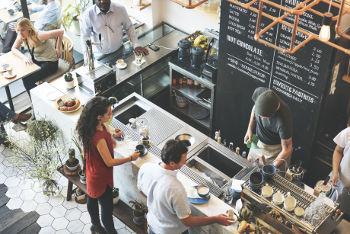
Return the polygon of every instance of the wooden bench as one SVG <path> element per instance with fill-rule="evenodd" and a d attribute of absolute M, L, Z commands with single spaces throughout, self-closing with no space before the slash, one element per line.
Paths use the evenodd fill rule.
<path fill-rule="evenodd" d="M 132 208 L 131 208 L 125 203 L 123 201 L 119 200 L 117 204 L 115 206 L 114 204 L 113 215 L 131 229 L 138 234 L 147 234 L 147 225 L 141 226 L 136 225 L 133 221 L 133 215 Z M 86 185 L 81 183 L 78 175 L 66 175 L 63 171 L 63 167 L 62 170 L 58 170 L 62 175 L 68 179 L 67 201 L 69 201 L 72 199 L 73 189 L 73 184 L 79 188 L 87 194 L 87 189 Z"/>

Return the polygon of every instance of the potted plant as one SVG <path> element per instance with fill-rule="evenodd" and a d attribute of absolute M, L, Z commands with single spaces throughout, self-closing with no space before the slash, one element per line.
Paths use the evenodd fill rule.
<path fill-rule="evenodd" d="M 74 88 L 74 82 L 73 78 L 72 73 L 68 72 L 64 75 L 64 78 L 66 82 L 66 87 L 69 88 L 67 89 Z"/>
<path fill-rule="evenodd" d="M 129 202 L 133 211 L 133 221 L 136 225 L 140 225 L 144 224 L 145 220 L 145 215 L 148 211 L 147 206 L 141 203 L 136 201 L 137 200 L 131 200 Z"/>
<path fill-rule="evenodd" d="M 55 195 L 61 190 L 55 179 L 57 168 L 63 166 L 62 160 L 67 152 L 62 132 L 51 121 L 43 120 L 34 120 L 27 123 L 27 134 L 20 132 L 7 131 L 10 133 L 8 137 L 11 142 L 12 153 L 7 157 L 21 172 L 22 170 L 24 176 L 28 176 L 39 180 L 43 186 L 43 191 L 45 195 Z"/>
<path fill-rule="evenodd" d="M 85 204 L 86 202 L 86 195 L 80 188 L 76 188 L 74 194 L 75 192 L 75 199 L 77 203 L 81 204 Z"/>
<path fill-rule="evenodd" d="M 81 145 L 80 145 L 78 140 L 74 134 L 72 134 L 72 140 L 75 145 L 79 151 L 79 153 L 82 165 L 82 171 L 81 169 L 78 173 L 80 178 L 80 181 L 82 184 L 86 184 L 85 166 L 85 158 Z"/>
<path fill-rule="evenodd" d="M 114 186 L 112 193 L 113 193 L 113 204 L 117 204 L 119 200 L 119 188 L 115 188 Z"/>
<path fill-rule="evenodd" d="M 74 0 L 74 2 L 73 3 L 69 3 L 65 9 L 64 9 L 62 17 L 63 25 L 65 28 L 65 30 L 67 26 L 68 30 L 71 26 L 73 24 L 74 27 L 73 32 L 78 35 L 80 35 L 80 25 L 78 17 L 82 14 L 87 7 L 89 3 L 89 0 Z"/>
<path fill-rule="evenodd" d="M 65 164 L 66 168 L 70 171 L 73 172 L 77 170 L 79 165 L 79 160 L 75 158 L 75 150 L 72 148 L 70 148 L 68 152 L 69 156 L 69 157 Z"/>

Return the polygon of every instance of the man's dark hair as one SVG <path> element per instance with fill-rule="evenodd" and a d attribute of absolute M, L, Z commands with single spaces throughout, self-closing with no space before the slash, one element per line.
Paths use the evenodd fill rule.
<path fill-rule="evenodd" d="M 186 146 L 183 142 L 176 140 L 170 140 L 168 141 L 167 141 L 161 152 L 161 157 L 162 161 L 166 164 L 168 164 L 172 161 L 175 163 L 179 163 L 181 160 L 182 153 L 183 154 L 188 152 L 188 150 Z"/>

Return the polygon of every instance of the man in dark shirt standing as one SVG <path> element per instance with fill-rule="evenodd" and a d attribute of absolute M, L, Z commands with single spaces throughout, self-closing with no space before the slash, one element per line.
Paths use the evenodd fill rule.
<path fill-rule="evenodd" d="M 253 92 L 252 99 L 255 103 L 252 110 L 248 127 L 244 140 L 245 143 L 252 140 L 254 126 L 256 125 L 256 134 L 259 140 L 257 144 L 260 149 L 255 149 L 251 148 L 248 156 L 251 156 L 254 161 L 264 155 L 266 159 L 266 164 L 273 164 L 276 168 L 283 164 L 284 159 L 288 164 L 291 160 L 292 148 L 292 118 L 291 111 L 287 104 L 280 99 L 271 89 L 260 87 Z"/>

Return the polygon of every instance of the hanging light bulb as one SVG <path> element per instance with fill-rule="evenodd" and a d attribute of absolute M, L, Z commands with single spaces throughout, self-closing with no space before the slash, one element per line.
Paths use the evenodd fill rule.
<path fill-rule="evenodd" d="M 330 25 L 332 20 L 333 14 L 329 12 L 328 12 L 324 14 L 322 22 L 322 26 L 320 31 L 319 36 L 322 41 L 328 41 L 330 38 Z"/>

